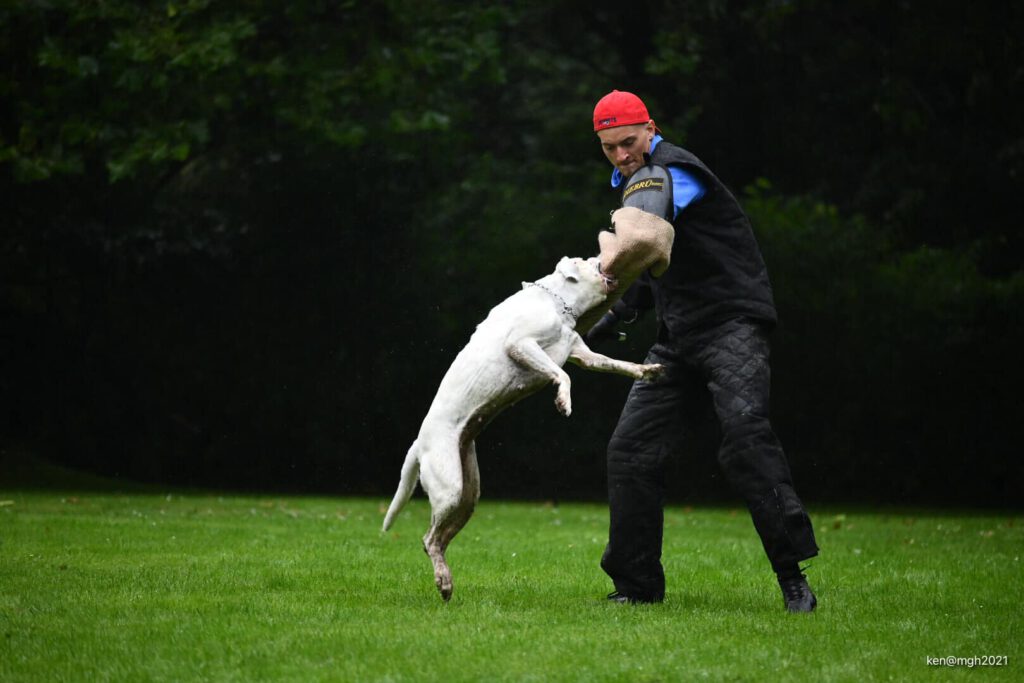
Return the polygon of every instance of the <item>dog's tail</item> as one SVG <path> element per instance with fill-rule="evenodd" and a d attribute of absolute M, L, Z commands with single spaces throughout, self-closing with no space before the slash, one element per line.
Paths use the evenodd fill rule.
<path fill-rule="evenodd" d="M 387 531 L 391 526 L 395 518 L 410 498 L 415 488 L 418 479 L 420 466 L 418 451 L 418 442 L 414 442 L 408 452 L 404 463 L 402 467 L 400 483 L 386 514 L 383 524 L 383 531 Z"/>

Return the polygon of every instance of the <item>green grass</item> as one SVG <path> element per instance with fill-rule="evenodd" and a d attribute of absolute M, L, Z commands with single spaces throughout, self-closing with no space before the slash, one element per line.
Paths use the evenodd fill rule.
<path fill-rule="evenodd" d="M 868 681 L 1023 680 L 1020 653 L 1023 515 L 812 509 L 823 552 L 808 573 L 821 601 L 814 615 L 787 615 L 746 513 L 728 509 L 668 509 L 665 554 L 669 590 L 663 605 L 631 607 L 607 604 L 608 583 L 598 567 L 607 529 L 607 511 L 601 505 L 541 505 L 484 501 L 449 551 L 456 591 L 449 605 L 439 599 L 419 540 L 430 514 L 423 500 L 413 501 L 389 534 L 379 534 L 384 500 L 0 490 L 0 681 L 318 681 Z M 928 667 L 926 656 L 1007 655 L 1008 666 L 982 669 Z"/>

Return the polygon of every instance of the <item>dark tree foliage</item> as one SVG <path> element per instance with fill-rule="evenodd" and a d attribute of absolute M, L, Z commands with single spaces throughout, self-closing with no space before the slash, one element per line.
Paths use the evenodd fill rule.
<path fill-rule="evenodd" d="M 79 2 L 42 0 L 0 7 L 0 186 L 5 208 L 0 247 L 0 446 L 22 442 L 66 463 L 122 476 L 192 484 L 388 494 L 446 366 L 491 306 L 550 269 L 561 254 L 589 255 L 615 201 L 589 122 L 594 101 L 613 87 L 640 93 L 667 136 L 698 154 L 745 198 L 771 269 L 782 320 L 776 335 L 774 417 L 806 497 L 1009 503 L 1024 480 L 1013 446 L 1024 436 L 1017 389 L 1024 381 L 1015 352 L 1024 338 L 1019 195 L 1024 164 L 1024 11 L 1014 5 L 906 2 L 653 2 L 624 10 L 571 0 L 483 5 L 397 0 L 369 2 Z M 576 411 L 564 421 L 543 392 L 501 416 L 480 441 L 486 495 L 542 497 L 602 496 L 604 446 L 629 385 L 622 379 L 575 375 Z M 727 496 L 712 456 L 715 435 L 709 432 L 677 459 L 676 496 Z M 654 332 L 650 321 L 611 353 L 638 357 Z"/>

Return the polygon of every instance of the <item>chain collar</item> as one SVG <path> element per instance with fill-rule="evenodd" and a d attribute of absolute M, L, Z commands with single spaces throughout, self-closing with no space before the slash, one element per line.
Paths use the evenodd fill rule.
<path fill-rule="evenodd" d="M 571 317 L 574 323 L 576 322 L 579 316 L 571 306 L 567 304 L 565 300 L 557 293 L 537 282 L 531 282 L 526 285 L 536 287 L 544 291 L 557 300 L 561 304 L 563 313 Z"/>

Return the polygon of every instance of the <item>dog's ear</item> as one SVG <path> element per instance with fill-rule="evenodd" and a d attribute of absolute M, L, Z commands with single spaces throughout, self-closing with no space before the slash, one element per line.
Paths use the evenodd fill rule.
<path fill-rule="evenodd" d="M 556 271 L 565 277 L 567 281 L 574 283 L 579 282 L 580 274 L 577 264 L 575 263 L 566 256 L 561 259 L 557 265 Z"/>

